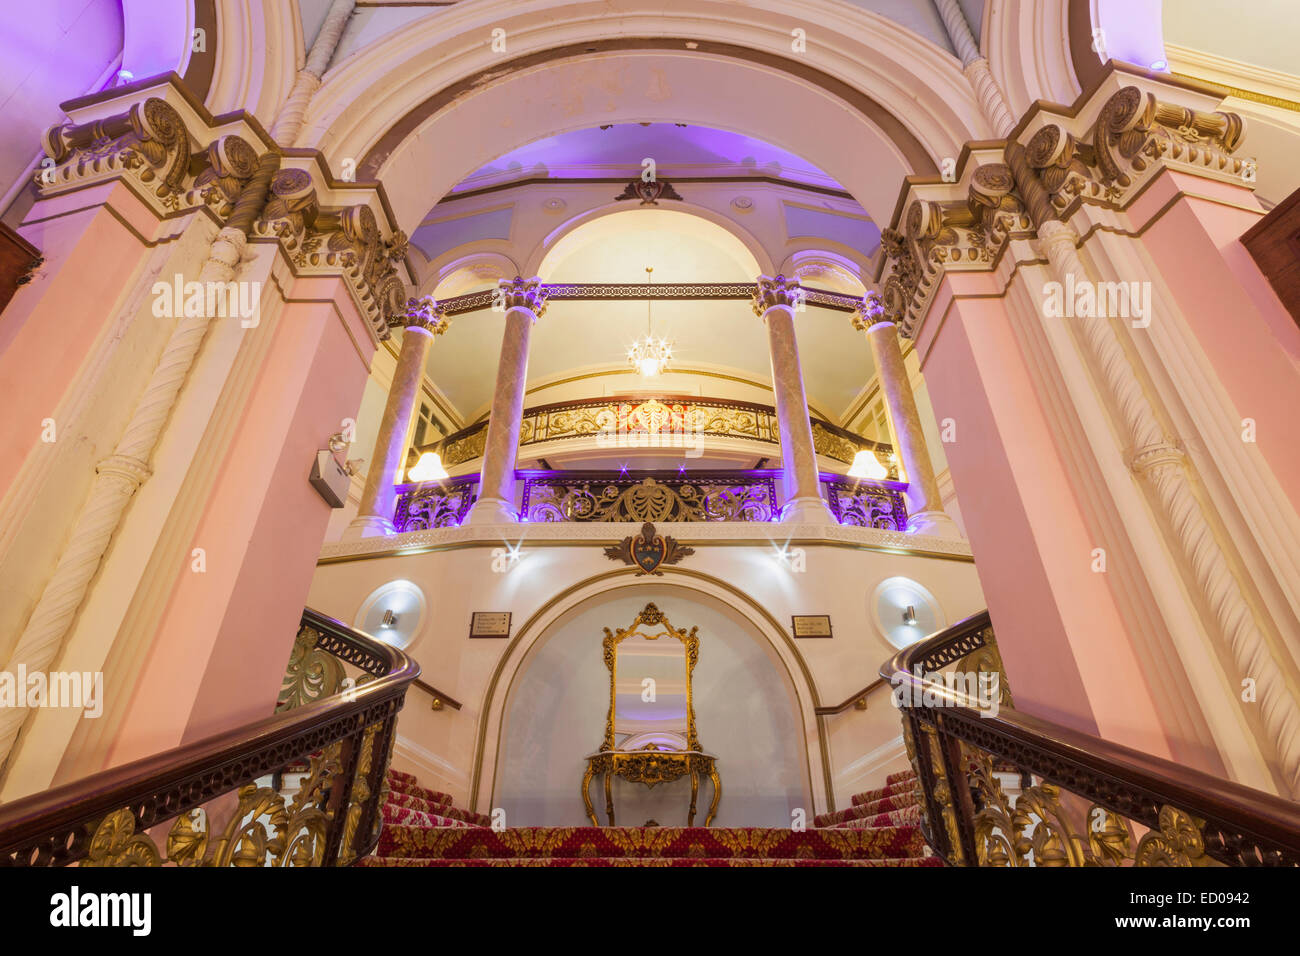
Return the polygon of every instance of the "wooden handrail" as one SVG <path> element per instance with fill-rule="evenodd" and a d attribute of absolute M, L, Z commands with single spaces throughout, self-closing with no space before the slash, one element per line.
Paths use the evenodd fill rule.
<path fill-rule="evenodd" d="M 433 710 L 439 710 L 444 705 L 458 711 L 463 708 L 460 702 L 429 684 L 417 678 L 413 682 L 414 686 L 428 694 L 433 698 Z"/>
<path fill-rule="evenodd" d="M 897 653 L 881 667 L 880 675 L 892 683 L 910 685 L 913 692 L 902 708 L 918 750 L 923 788 L 931 817 L 926 836 L 951 863 L 959 853 L 933 817 L 943 812 L 956 813 L 953 828 L 960 836 L 967 861 L 976 861 L 974 807 L 964 788 L 948 786 L 957 797 L 946 812 L 935 800 L 926 777 L 968 773 L 960 758 L 963 748 L 972 748 L 1013 764 L 1022 772 L 1069 791 L 1102 808 L 1139 823 L 1159 834 L 1164 812 L 1172 807 L 1201 821 L 1205 855 L 1228 865 L 1300 865 L 1300 804 L 1001 705 L 995 714 L 941 683 L 918 677 L 918 669 L 929 675 L 985 646 L 985 632 L 992 626 L 986 610 Z M 938 761 L 928 749 L 921 754 L 921 735 L 936 736 L 943 759 Z"/>
<path fill-rule="evenodd" d="M 851 695 L 838 705 L 816 707 L 814 713 L 818 716 L 829 716 L 841 713 L 863 700 L 876 688 L 886 684 L 886 680 L 882 677 L 873 681 L 856 693 Z"/>
<path fill-rule="evenodd" d="M 377 799 L 391 736 L 407 687 L 420 673 L 419 665 L 400 650 L 308 608 L 302 622 L 320 632 L 322 649 L 376 677 L 341 693 L 86 777 L 0 806 L 0 866 L 64 865 L 84 859 L 90 850 L 91 836 L 107 815 L 126 809 L 134 820 L 135 834 L 185 814 L 210 800 L 342 741 L 345 752 L 342 771 L 333 778 L 338 790 L 329 797 L 343 806 L 334 806 L 323 865 L 335 864 L 354 781 L 348 770 L 357 770 L 363 732 L 378 725 L 383 729 L 370 745 L 383 759 L 373 761 L 368 786 L 376 800 L 363 809 L 363 824 L 378 819 Z M 355 856 L 366 855 L 368 847 L 355 845 Z"/>

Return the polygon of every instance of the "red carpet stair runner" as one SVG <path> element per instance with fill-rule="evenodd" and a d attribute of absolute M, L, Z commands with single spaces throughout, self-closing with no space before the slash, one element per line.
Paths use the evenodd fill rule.
<path fill-rule="evenodd" d="M 919 809 L 911 772 L 889 776 L 883 789 L 856 795 L 850 809 L 817 816 L 814 827 L 801 832 L 778 828 L 590 827 L 520 827 L 493 831 L 489 817 L 454 807 L 451 796 L 421 787 L 412 775 L 390 770 L 390 792 L 383 812 L 384 826 L 375 855 L 359 861 L 359 866 L 470 867 L 520 866 L 525 867 L 713 866 L 720 867 L 883 867 L 941 866 L 943 861 L 929 854 L 918 827 Z"/>

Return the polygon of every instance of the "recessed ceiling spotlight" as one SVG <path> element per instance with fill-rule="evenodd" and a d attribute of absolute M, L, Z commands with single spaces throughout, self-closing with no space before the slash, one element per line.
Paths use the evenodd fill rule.
<path fill-rule="evenodd" d="M 567 204 L 565 200 L 559 197 L 553 197 L 544 201 L 543 205 L 548 211 L 557 212 L 561 211 L 566 208 Z"/>
<path fill-rule="evenodd" d="M 753 200 L 747 196 L 737 196 L 731 201 L 731 205 L 737 210 L 746 211 L 750 210 L 753 206 Z"/>

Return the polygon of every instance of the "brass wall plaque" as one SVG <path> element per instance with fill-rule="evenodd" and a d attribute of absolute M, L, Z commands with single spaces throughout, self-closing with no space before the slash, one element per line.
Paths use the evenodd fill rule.
<path fill-rule="evenodd" d="M 792 619 L 792 633 L 795 638 L 832 638 L 832 629 L 829 615 L 794 615 Z"/>
<path fill-rule="evenodd" d="M 469 638 L 504 638 L 509 637 L 511 624 L 511 612 L 472 612 Z"/>

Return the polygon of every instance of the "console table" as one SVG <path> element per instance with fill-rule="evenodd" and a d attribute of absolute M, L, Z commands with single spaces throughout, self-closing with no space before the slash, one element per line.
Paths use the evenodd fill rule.
<path fill-rule="evenodd" d="M 617 776 L 633 783 L 643 783 L 649 788 L 689 775 L 691 779 L 691 798 L 688 815 L 688 826 L 694 826 L 700 777 L 707 776 L 713 783 L 713 795 L 704 825 L 709 826 L 716 815 L 721 793 L 721 785 L 715 757 L 702 751 L 684 750 L 662 750 L 650 745 L 643 749 L 629 751 L 605 750 L 588 756 L 582 784 L 582 794 L 586 811 L 594 826 L 600 826 L 590 795 L 590 785 L 595 775 L 603 775 L 608 826 L 616 826 L 612 790 L 612 779 Z"/>

